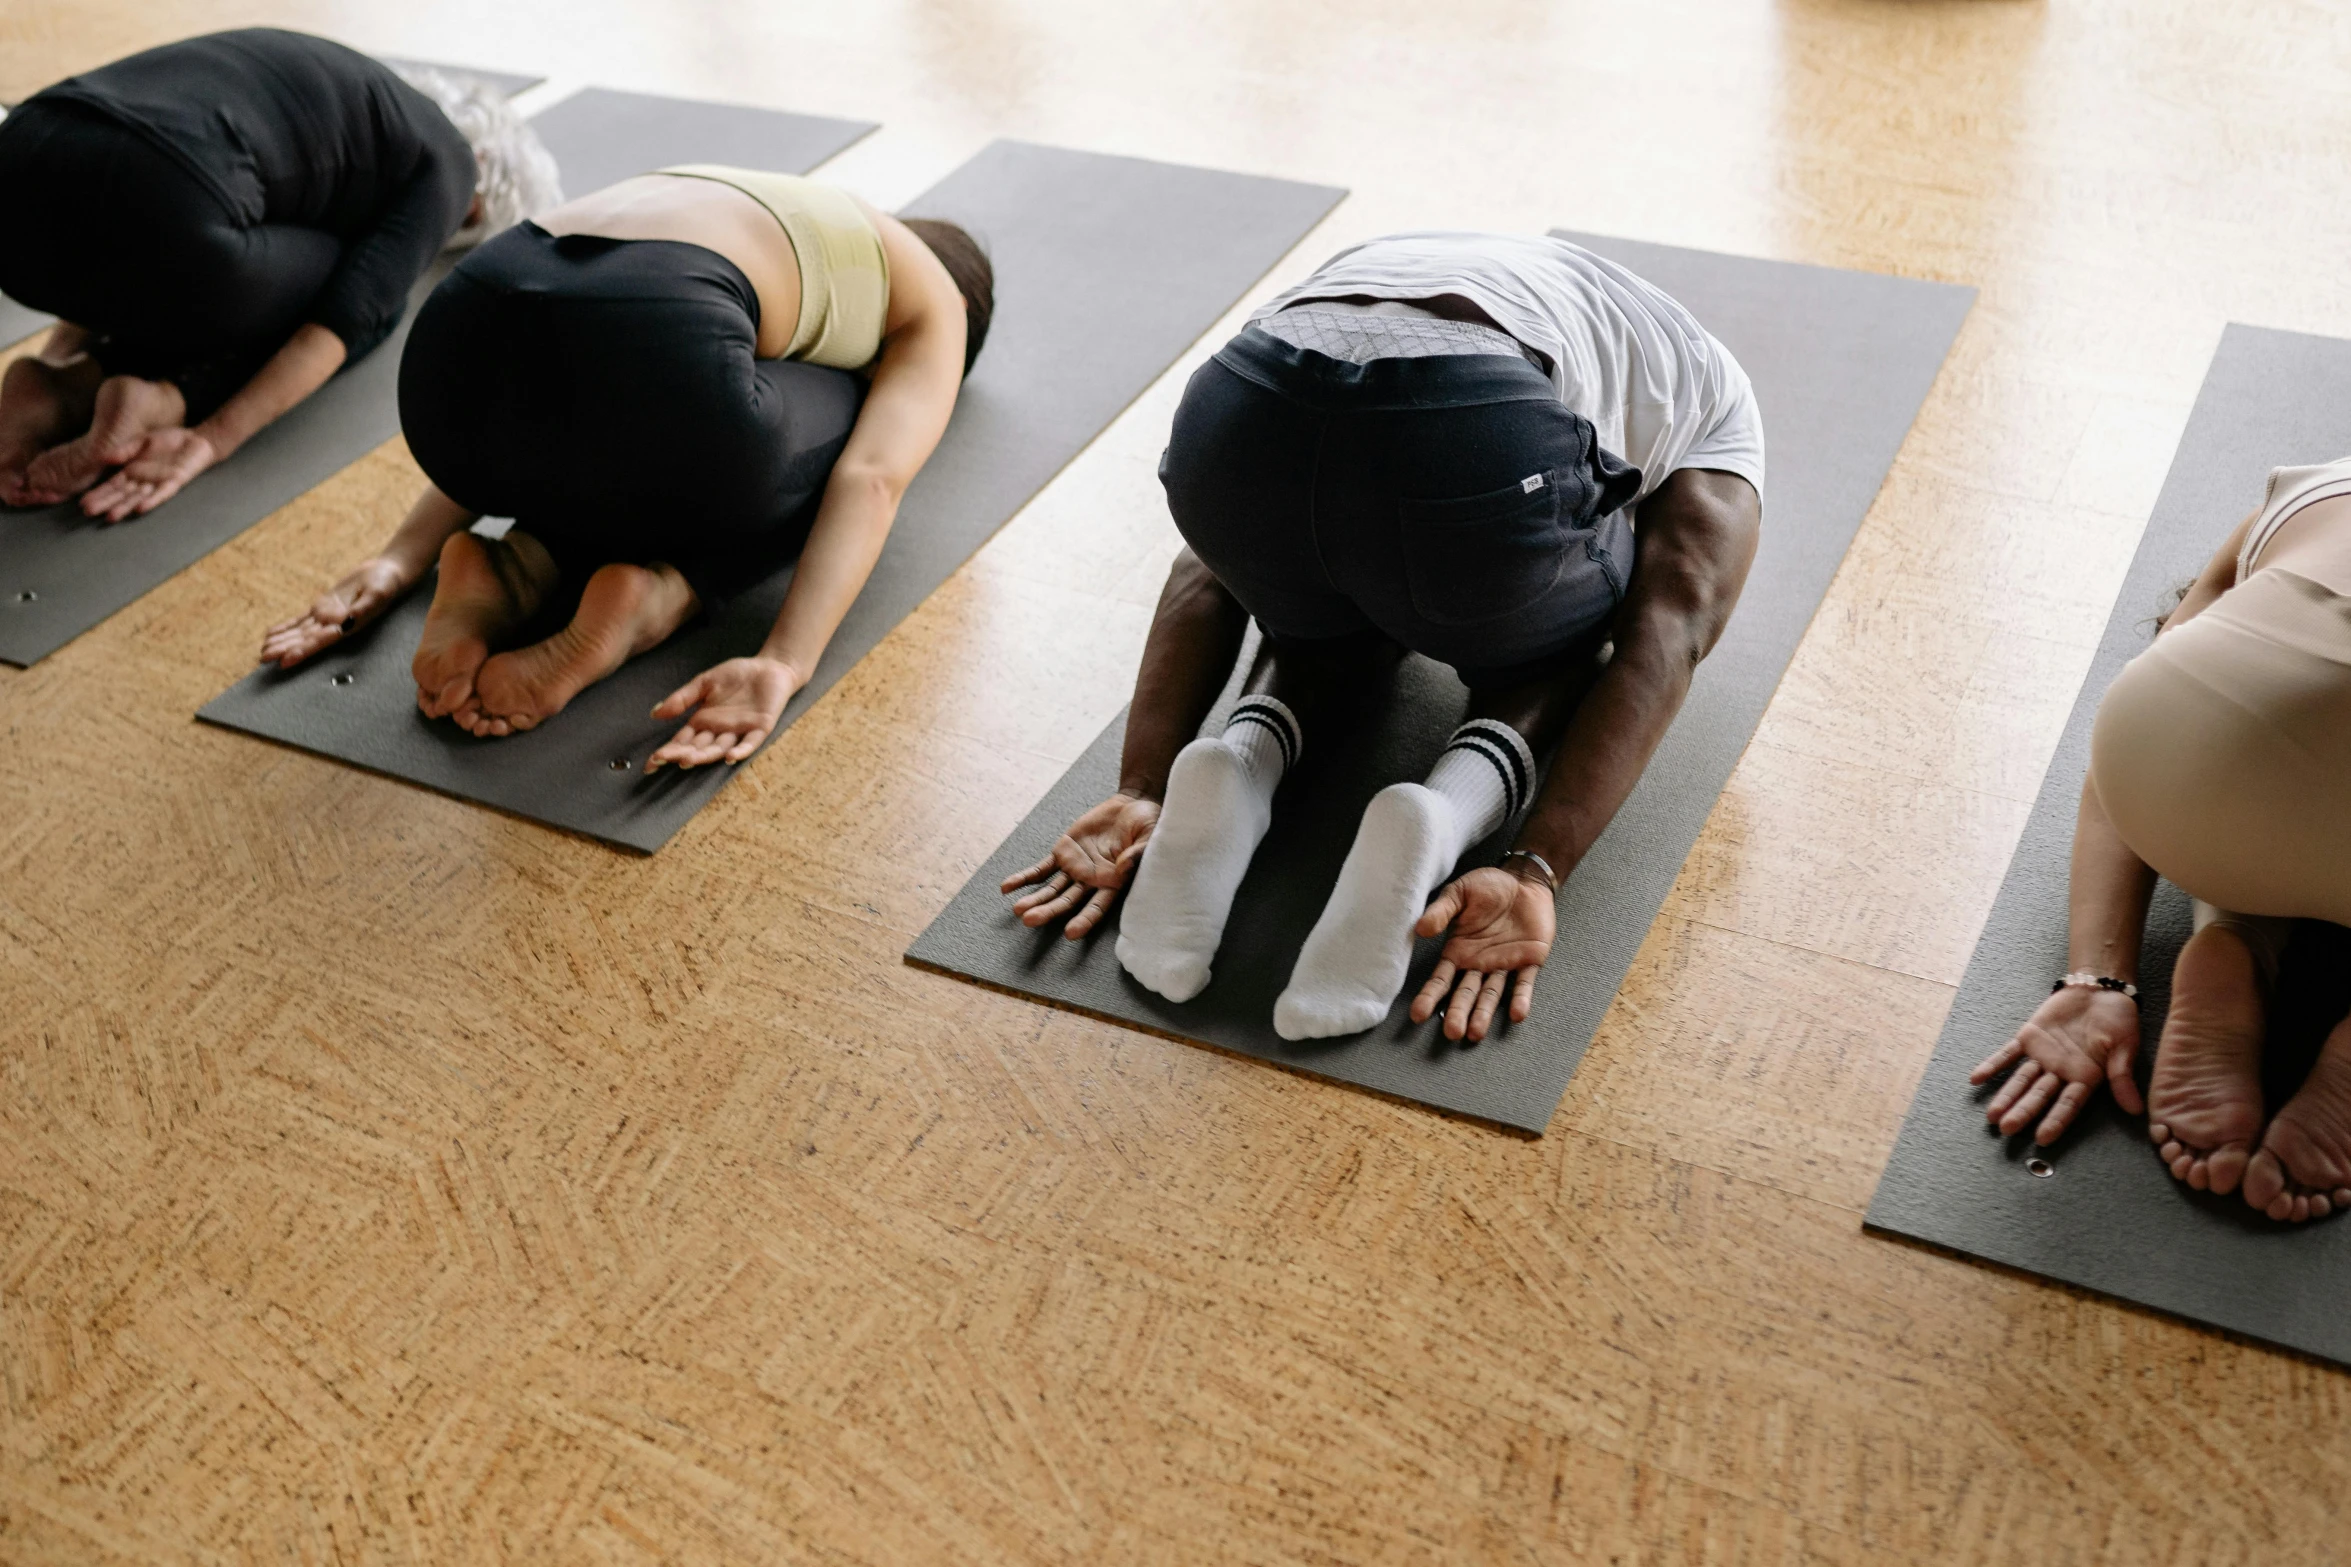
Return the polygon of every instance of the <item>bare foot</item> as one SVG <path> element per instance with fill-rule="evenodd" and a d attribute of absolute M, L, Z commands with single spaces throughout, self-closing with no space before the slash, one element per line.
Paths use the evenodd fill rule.
<path fill-rule="evenodd" d="M 2238 934 L 2216 925 L 2196 933 L 2182 949 L 2174 972 L 2172 1001 L 2156 1055 L 2148 1099 L 2149 1135 L 2174 1177 L 2196 1189 L 2225 1194 L 2237 1189 L 2261 1130 L 2264 1106 L 2258 1073 L 2267 1019 L 2252 955 Z"/>
<path fill-rule="evenodd" d="M 469 730 L 476 705 L 475 680 L 491 652 L 493 643 L 528 621 L 552 580 L 552 572 L 531 573 L 522 562 L 503 558 L 512 547 L 462 530 L 449 538 L 443 546 L 435 591 L 412 664 L 419 709 L 429 718 L 451 716 Z"/>
<path fill-rule="evenodd" d="M 481 666 L 477 684 L 480 722 L 470 726 L 477 735 L 497 736 L 532 728 L 558 712 L 583 688 L 615 671 L 625 660 L 662 643 L 692 614 L 699 602 L 681 574 L 668 565 L 642 566 L 615 563 L 600 567 L 589 579 L 572 622 L 548 640 L 490 659 Z"/>
<path fill-rule="evenodd" d="M 2276 1115 L 2250 1163 L 2244 1181 L 2245 1200 L 2275 1220 L 2306 1221 L 2351 1207 L 2351 1017 L 2335 1026 L 2303 1086 Z"/>
<path fill-rule="evenodd" d="M 21 504 L 53 504 L 86 491 L 112 468 L 132 460 L 151 431 L 182 425 L 187 407 L 178 389 L 170 384 L 125 376 L 108 377 L 98 388 L 89 427 L 82 435 L 42 452 L 26 469 L 25 489 L 33 498 Z"/>
<path fill-rule="evenodd" d="M 26 470 L 38 456 L 88 422 L 96 386 L 75 384 L 90 379 L 29 356 L 12 362 L 0 378 L 0 505 L 23 506 L 48 503 L 37 499 L 26 481 Z"/>

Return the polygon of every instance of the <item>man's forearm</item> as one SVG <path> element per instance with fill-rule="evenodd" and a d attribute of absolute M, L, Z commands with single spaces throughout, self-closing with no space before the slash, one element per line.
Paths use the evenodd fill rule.
<path fill-rule="evenodd" d="M 1622 806 L 1686 699 L 1693 673 L 1692 661 L 1659 644 L 1619 649 L 1576 712 L 1558 746 L 1537 803 L 1512 845 L 1539 854 L 1564 881 Z"/>
<path fill-rule="evenodd" d="M 1195 737 L 1230 675 L 1247 627 L 1248 615 L 1218 580 L 1187 552 L 1179 558 L 1164 589 L 1145 646 L 1128 717 L 1121 762 L 1120 791 L 1139 798 L 1160 799 L 1176 754 Z"/>
<path fill-rule="evenodd" d="M 323 386 L 343 364 L 346 354 L 344 342 L 328 329 L 311 322 L 299 328 L 250 381 L 197 427 L 196 433 L 204 437 L 218 458 L 225 458 L 261 430 Z"/>

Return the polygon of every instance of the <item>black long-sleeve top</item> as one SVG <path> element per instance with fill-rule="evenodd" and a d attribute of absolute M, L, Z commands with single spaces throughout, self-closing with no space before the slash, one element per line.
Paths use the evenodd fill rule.
<path fill-rule="evenodd" d="M 380 62 L 325 39 L 277 29 L 246 29 L 193 38 L 136 54 L 46 88 L 36 99 L 68 99 L 145 135 L 219 195 L 241 222 L 286 224 L 325 231 L 344 243 L 342 260 L 311 304 L 309 317 L 353 347 L 374 344 L 399 320 L 413 284 L 464 220 L 475 189 L 476 163 L 465 139 L 438 107 Z"/>

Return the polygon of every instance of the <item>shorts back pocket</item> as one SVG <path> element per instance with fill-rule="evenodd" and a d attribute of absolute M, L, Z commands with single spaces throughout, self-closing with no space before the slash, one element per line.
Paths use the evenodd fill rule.
<path fill-rule="evenodd" d="M 1400 544 L 1412 602 L 1417 613 L 1435 625 L 1467 625 L 1497 619 L 1533 604 L 1552 590 L 1566 566 L 1575 543 L 1574 532 L 1560 524 L 1557 488 L 1548 474 L 1536 474 L 1506 488 L 1458 499 L 1399 500 Z"/>

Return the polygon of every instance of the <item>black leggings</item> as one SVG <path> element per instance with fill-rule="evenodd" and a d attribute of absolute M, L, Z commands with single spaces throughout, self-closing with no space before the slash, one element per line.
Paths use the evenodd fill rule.
<path fill-rule="evenodd" d="M 0 187 L 12 207 L 0 225 L 0 292 L 92 331 L 91 352 L 107 373 L 173 382 L 187 400 L 187 423 L 198 423 L 238 390 L 293 335 L 342 258 L 344 247 L 332 234 L 296 225 L 245 221 L 212 189 L 138 132 L 71 102 L 34 101 L 10 114 L 0 130 Z M 382 333 L 347 348 L 354 362 L 381 341 Z"/>
<path fill-rule="evenodd" d="M 738 268 L 712 250 L 682 242 L 551 235 L 526 222 L 473 252 L 420 308 L 401 365 L 399 406 L 413 456 L 441 491 L 469 510 L 505 517 L 547 546 L 573 584 L 606 562 L 670 563 L 684 574 L 709 609 L 797 556 L 862 402 L 864 382 L 846 371 L 755 357 L 760 310 L 754 289 Z"/>

